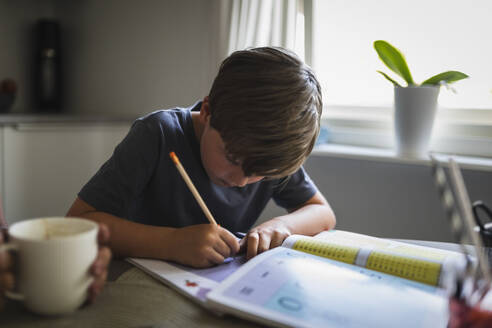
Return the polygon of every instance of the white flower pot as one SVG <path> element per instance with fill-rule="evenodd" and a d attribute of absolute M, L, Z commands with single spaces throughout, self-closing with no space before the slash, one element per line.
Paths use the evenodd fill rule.
<path fill-rule="evenodd" d="M 428 147 L 431 135 L 437 108 L 437 102 L 440 86 L 411 86 L 409 87 L 395 87 L 394 92 L 394 122 L 396 142 L 396 151 L 398 156 L 410 158 L 422 158 L 427 156 Z"/>

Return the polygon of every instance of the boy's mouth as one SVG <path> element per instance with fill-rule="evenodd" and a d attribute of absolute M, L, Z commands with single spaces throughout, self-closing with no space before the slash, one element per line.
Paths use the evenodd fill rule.
<path fill-rule="evenodd" d="M 234 186 L 230 184 L 224 180 L 220 179 L 220 184 L 221 182 L 222 186 L 227 187 L 232 187 Z"/>
<path fill-rule="evenodd" d="M 235 187 L 226 181 L 220 178 L 214 178 L 216 179 L 212 179 L 212 182 L 217 185 L 221 187 L 226 187 L 230 188 L 231 187 Z"/>

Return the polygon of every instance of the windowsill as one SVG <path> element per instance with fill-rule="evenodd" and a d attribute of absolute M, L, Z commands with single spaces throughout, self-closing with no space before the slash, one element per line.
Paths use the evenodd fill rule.
<path fill-rule="evenodd" d="M 322 130 L 320 136 L 321 140 L 340 145 L 351 145 L 363 148 L 362 154 L 366 154 L 365 148 L 372 150 L 366 156 L 387 157 L 394 157 L 393 153 L 387 149 L 392 149 L 395 141 L 392 111 L 390 107 L 346 106 L 327 106 L 322 121 Z M 443 154 L 456 154 L 464 157 L 463 163 L 468 163 L 470 157 L 472 165 L 484 166 L 482 158 L 492 158 L 492 110 L 476 109 L 460 109 L 440 108 L 435 122 L 429 146 L 433 151 Z M 491 165 L 487 160 L 485 166 Z"/>
<path fill-rule="evenodd" d="M 407 158 L 396 155 L 395 151 L 391 149 L 387 149 L 367 147 L 361 147 L 338 144 L 323 144 L 315 147 L 311 155 L 322 156 L 329 156 L 341 158 L 363 160 L 378 161 L 414 165 L 430 165 L 430 160 L 425 158 Z M 461 168 L 466 169 L 484 171 L 492 171 L 492 158 L 489 158 L 453 155 L 453 158 L 460 164 Z M 440 161 L 446 162 L 451 155 L 447 154 L 440 154 L 434 153 L 433 155 Z"/>

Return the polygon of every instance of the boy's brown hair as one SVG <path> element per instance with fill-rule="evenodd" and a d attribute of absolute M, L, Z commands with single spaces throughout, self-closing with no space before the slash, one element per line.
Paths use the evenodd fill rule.
<path fill-rule="evenodd" d="M 263 176 L 275 178 L 287 176 L 295 172 L 303 163 L 312 150 L 319 132 L 322 109 L 321 88 L 312 70 L 300 60 L 294 53 L 282 48 L 262 47 L 236 51 L 223 61 L 210 91 L 209 100 L 211 115 L 210 125 L 219 132 L 225 144 L 226 150 L 230 161 L 240 164 L 246 176 Z"/>

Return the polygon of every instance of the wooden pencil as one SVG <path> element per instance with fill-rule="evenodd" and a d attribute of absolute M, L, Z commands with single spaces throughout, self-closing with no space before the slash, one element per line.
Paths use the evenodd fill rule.
<path fill-rule="evenodd" d="M 217 224 L 211 213 L 200 195 L 194 185 L 184 168 L 180 162 L 177 156 L 174 152 L 170 152 L 169 154 L 172 160 L 176 166 L 183 179 L 201 208 L 207 218 L 211 224 L 216 225 Z"/>

